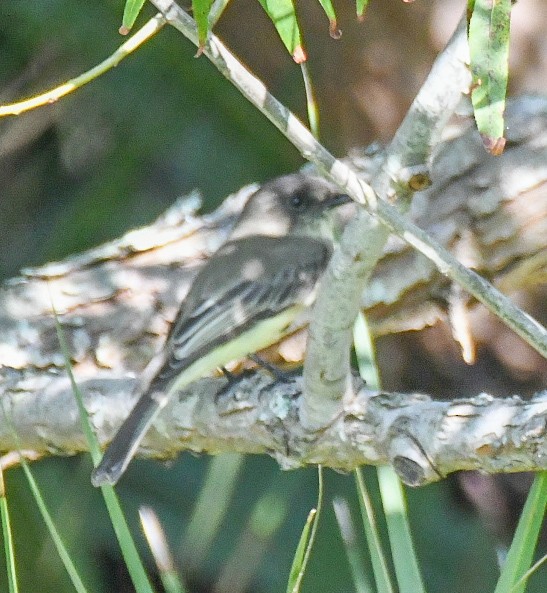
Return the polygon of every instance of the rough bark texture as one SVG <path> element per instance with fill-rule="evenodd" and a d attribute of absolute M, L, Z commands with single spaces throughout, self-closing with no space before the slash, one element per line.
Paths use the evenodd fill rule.
<path fill-rule="evenodd" d="M 184 450 L 209 453 L 234 452 L 271 455 L 287 470 L 310 464 L 319 464 L 347 472 L 363 464 L 376 465 L 391 464 L 406 484 L 416 486 L 436 481 L 455 471 L 476 469 L 490 473 L 547 470 L 547 392 L 539 393 L 528 402 L 518 397 L 499 399 L 484 393 L 472 398 L 440 403 L 422 394 L 371 392 L 355 379 L 355 397 L 346 403 L 343 412 L 324 430 L 313 432 L 304 430 L 299 419 L 302 383 L 301 377 L 280 382 L 261 369 L 228 382 L 223 378 L 202 379 L 180 393 L 180 397 L 170 403 L 149 432 L 140 451 L 142 456 L 168 458 Z M 0 423 L 0 450 L 17 448 L 17 440 L 12 431 L 14 425 L 20 435 L 20 447 L 39 455 L 77 453 L 88 449 L 80 430 L 80 422 L 69 380 L 61 379 L 44 387 L 38 402 L 33 394 L 14 395 L 5 409 L 8 420 Z M 110 439 L 136 399 L 128 394 L 134 382 L 100 376 L 80 383 L 80 389 L 85 395 L 85 406 L 102 442 Z"/>
<path fill-rule="evenodd" d="M 196 201 L 180 201 L 158 221 L 97 249 L 39 269 L 24 271 L 22 276 L 7 282 L 0 293 L 0 393 L 5 409 L 18 409 L 14 422 L 24 447 L 68 453 L 85 448 L 78 431 L 75 407 L 69 407 L 63 357 L 58 342 L 52 308 L 53 302 L 67 341 L 76 380 L 86 386 L 86 394 L 101 440 L 107 440 L 129 409 L 134 379 L 157 349 L 199 265 L 223 242 L 249 191 L 249 187 L 226 201 L 212 216 L 196 217 Z M 507 149 L 500 158 L 487 155 L 476 132 L 464 117 L 453 137 L 439 146 L 432 170 L 433 187 L 415 196 L 411 214 L 418 224 L 455 252 L 464 263 L 480 272 L 507 294 L 544 284 L 547 272 L 547 99 L 536 97 L 515 101 L 507 107 Z M 423 257 L 398 240 L 392 238 L 362 300 L 375 335 L 420 329 L 444 318 L 454 300 L 455 288 Z M 276 350 L 281 357 L 294 363 L 302 357 L 304 340 L 296 335 Z M 14 447 L 4 418 L 0 423 L 0 448 L 5 450 Z M 53 414 L 46 408 L 57 399 L 64 404 Z M 33 413 L 26 421 L 22 414 L 23 408 Z M 365 170 L 370 163 L 355 155 Z M 57 437 L 70 435 L 76 445 Z M 210 442 L 211 451 L 224 447 Z M 185 446 L 179 439 L 173 447 Z M 249 450 L 249 445 L 233 447 Z"/>

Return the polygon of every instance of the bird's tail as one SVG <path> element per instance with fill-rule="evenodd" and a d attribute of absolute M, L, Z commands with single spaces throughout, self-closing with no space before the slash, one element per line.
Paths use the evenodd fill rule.
<path fill-rule="evenodd" d="M 98 487 L 107 484 L 115 485 L 125 471 L 128 465 L 152 423 L 167 401 L 166 395 L 153 390 L 140 397 L 137 403 L 116 434 L 105 453 L 100 463 L 93 471 L 91 480 L 93 485 Z"/>

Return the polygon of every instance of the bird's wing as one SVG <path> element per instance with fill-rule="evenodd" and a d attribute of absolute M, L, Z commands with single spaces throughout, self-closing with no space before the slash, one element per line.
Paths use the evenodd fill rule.
<path fill-rule="evenodd" d="M 258 321 L 272 317 L 294 305 L 310 304 L 317 282 L 324 270 L 330 256 L 330 247 L 325 243 L 302 237 L 280 240 L 260 238 L 261 248 L 255 252 L 264 255 L 256 255 L 247 248 L 245 258 L 237 258 L 237 266 L 233 265 L 234 245 L 229 243 L 216 255 L 214 264 L 220 272 L 209 269 L 203 279 L 198 276 L 188 296 L 189 303 L 184 304 L 169 335 L 164 364 L 157 376 L 161 382 L 167 382 L 217 345 L 230 341 L 243 333 Z M 255 277 L 247 278 L 239 272 L 247 266 L 257 270 Z M 264 250 L 264 241 L 270 243 L 268 250 Z M 223 281 L 214 281 L 219 276 Z M 235 277 L 229 278 L 231 272 Z"/>
<path fill-rule="evenodd" d="M 318 280 L 324 270 L 330 256 L 331 247 L 319 241 L 293 237 L 280 240 L 264 237 L 246 238 L 246 248 L 239 251 L 237 241 L 229 242 L 214 255 L 194 281 L 168 336 L 168 341 L 158 365 L 160 369 L 116 434 L 98 467 L 94 470 L 92 480 L 95 486 L 107 483 L 114 484 L 120 478 L 154 419 L 167 401 L 169 385 L 195 362 L 206 355 L 218 345 L 225 344 L 249 330 L 258 322 L 273 317 L 295 305 L 304 304 L 312 298 Z M 261 338 L 253 343 L 265 348 L 269 343 L 261 343 Z M 277 334 L 270 344 L 281 336 Z M 257 251 L 253 249 L 256 240 Z"/>

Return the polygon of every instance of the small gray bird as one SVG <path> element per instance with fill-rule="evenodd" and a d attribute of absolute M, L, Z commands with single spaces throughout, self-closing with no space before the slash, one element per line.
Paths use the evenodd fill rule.
<path fill-rule="evenodd" d="M 291 331 L 296 321 L 314 301 L 318 282 L 329 261 L 341 222 L 332 209 L 351 200 L 323 178 L 296 173 L 275 179 L 265 184 L 250 197 L 228 240 L 209 260 L 197 275 L 172 325 L 164 347 L 145 370 L 143 394 L 117 433 L 92 476 L 93 485 L 115 484 L 122 475 L 151 424 L 173 393 L 217 368 L 274 344 Z"/>

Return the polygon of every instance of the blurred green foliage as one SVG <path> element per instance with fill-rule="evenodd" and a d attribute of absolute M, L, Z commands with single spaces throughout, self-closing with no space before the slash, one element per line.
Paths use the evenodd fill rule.
<path fill-rule="evenodd" d="M 194 59 L 195 47 L 167 27 L 160 34 L 108 74 L 52 106 L 0 122 L 0 184 L 2 195 L 0 206 L 0 231 L 4 245 L 11 246 L 0 253 L 0 278 L 14 274 L 19 267 L 56 259 L 115 237 L 126 230 L 149 222 L 180 196 L 198 187 L 205 197 L 205 209 L 210 210 L 229 193 L 250 182 L 263 180 L 298 167 L 302 162 L 296 150 L 221 77 L 205 58 Z M 0 99 L 4 104 L 50 88 L 94 66 L 125 40 L 116 32 L 121 22 L 121 3 L 109 1 L 80 3 L 69 0 L 46 0 L 35 3 L 0 2 Z"/>
<path fill-rule="evenodd" d="M 250 591 L 284 591 L 294 551 L 309 509 L 316 504 L 317 476 L 313 469 L 285 473 L 280 471 L 275 462 L 266 458 L 248 457 L 224 520 L 212 546 L 203 562 L 186 576 L 190 591 L 205 591 L 215 583 L 235 549 L 243 543 L 238 551 L 252 577 Z M 409 504 L 413 530 L 428 591 L 435 593 L 478 592 L 492 589 L 496 579 L 495 554 L 478 523 L 453 506 L 448 489 L 443 484 L 409 492 Z M 90 464 L 87 458 L 80 457 L 64 461 L 51 459 L 33 465 L 33 470 L 56 522 L 87 583 L 91 583 L 94 591 L 119 591 L 124 569 L 119 563 L 119 551 L 99 492 L 89 485 Z M 207 459 L 184 455 L 169 468 L 154 462 L 135 460 L 117 489 L 146 562 L 152 569 L 153 563 L 138 525 L 138 506 L 149 505 L 158 513 L 172 550 L 183 573 L 188 552 L 183 546 L 185 529 L 204 478 Z M 14 527 L 17 565 L 21 590 L 30 593 L 58 593 L 72 590 L 68 578 L 46 533 L 21 471 L 12 470 L 7 473 L 7 489 Z M 353 477 L 326 471 L 325 476 L 325 505 L 308 571 L 304 579 L 303 592 L 353 591 L 352 583 L 343 546 L 332 508 L 333 496 L 343 496 L 349 500 L 358 533 L 362 539 Z M 275 509 L 286 508 L 286 515 L 280 529 L 263 542 L 259 532 L 246 533 L 252 508 L 269 490 L 279 502 Z M 373 468 L 365 473 L 378 507 L 379 503 Z M 0 590 L 5 591 L 5 572 L 0 565 Z M 385 526 L 380 522 L 385 541 Z M 264 551 L 256 558 L 256 549 Z"/>

